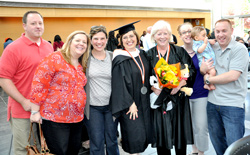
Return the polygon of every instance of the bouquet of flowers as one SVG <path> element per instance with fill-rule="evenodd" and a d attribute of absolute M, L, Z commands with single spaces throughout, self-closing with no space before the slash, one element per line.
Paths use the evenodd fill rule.
<path fill-rule="evenodd" d="M 162 58 L 156 64 L 154 69 L 157 76 L 159 82 L 161 86 L 166 87 L 169 89 L 176 88 L 178 86 L 181 79 L 180 64 L 181 63 L 173 64 L 169 64 L 164 60 L 166 59 Z"/>

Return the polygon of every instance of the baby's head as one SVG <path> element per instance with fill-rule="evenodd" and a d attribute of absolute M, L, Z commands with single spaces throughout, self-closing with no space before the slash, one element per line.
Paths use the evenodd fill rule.
<path fill-rule="evenodd" d="M 204 27 L 200 26 L 196 26 L 192 29 L 191 33 L 191 37 L 195 40 L 197 41 L 201 41 L 202 40 L 203 42 L 206 37 L 206 31 Z"/>

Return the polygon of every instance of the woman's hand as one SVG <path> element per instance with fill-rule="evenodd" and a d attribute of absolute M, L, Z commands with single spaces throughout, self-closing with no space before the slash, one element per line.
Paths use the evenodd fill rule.
<path fill-rule="evenodd" d="M 173 88 L 170 94 L 173 95 L 177 93 L 180 89 L 181 87 L 187 84 L 186 80 L 181 80 L 179 84 L 176 88 Z"/>
<path fill-rule="evenodd" d="M 152 86 L 151 89 L 157 96 L 159 96 L 162 90 L 163 89 L 158 89 Z"/>
<path fill-rule="evenodd" d="M 175 87 L 177 88 L 173 88 L 170 94 L 173 95 L 177 93 L 180 89 L 179 87 Z"/>
<path fill-rule="evenodd" d="M 138 118 L 138 114 L 137 111 L 138 113 L 137 105 L 136 107 L 135 102 L 132 102 L 134 103 L 130 106 L 129 110 L 126 114 L 127 116 L 130 112 L 130 120 L 133 116 L 133 120 L 135 120 L 135 118 Z"/>
<path fill-rule="evenodd" d="M 42 119 L 40 113 L 40 106 L 35 104 L 31 102 L 30 101 L 31 105 L 31 110 L 30 121 L 33 122 L 39 123 L 42 124 Z"/>
<path fill-rule="evenodd" d="M 40 112 L 35 113 L 37 114 L 31 114 L 30 119 L 31 122 L 34 122 L 42 124 L 42 119 L 40 113 Z"/>

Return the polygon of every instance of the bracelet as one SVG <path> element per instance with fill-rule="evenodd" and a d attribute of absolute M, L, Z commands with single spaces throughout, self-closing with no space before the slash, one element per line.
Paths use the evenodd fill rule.
<path fill-rule="evenodd" d="M 32 116 L 33 115 L 37 113 L 39 113 L 39 111 L 31 111 Z"/>

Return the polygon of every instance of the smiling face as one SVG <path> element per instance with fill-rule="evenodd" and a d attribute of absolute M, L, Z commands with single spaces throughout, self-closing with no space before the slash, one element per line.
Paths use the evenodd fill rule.
<path fill-rule="evenodd" d="M 192 43 L 193 38 L 192 40 L 191 36 L 191 32 L 192 28 L 190 25 L 183 25 L 180 29 L 180 35 L 181 33 L 180 38 L 184 43 L 184 44 L 188 44 Z"/>
<path fill-rule="evenodd" d="M 106 47 L 107 41 L 106 35 L 102 32 L 99 32 L 94 35 L 93 36 L 91 40 L 91 44 L 92 44 L 94 50 L 99 51 L 104 51 L 105 47 Z"/>
<path fill-rule="evenodd" d="M 170 33 L 168 32 L 167 28 L 163 28 L 161 29 L 160 29 L 155 33 L 153 37 L 154 37 L 154 39 L 158 46 L 164 46 L 168 45 L 170 37 Z"/>
<path fill-rule="evenodd" d="M 231 36 L 233 33 L 233 29 L 227 21 L 220 21 L 222 22 L 217 22 L 215 26 L 215 37 L 217 41 L 223 50 L 224 49 L 227 47 L 231 40 L 232 39 Z"/>
<path fill-rule="evenodd" d="M 86 52 L 87 46 L 87 36 L 83 34 L 76 34 L 73 38 L 71 43 L 70 46 L 70 52 L 72 57 L 77 58 L 78 58 Z"/>
<path fill-rule="evenodd" d="M 204 40 L 206 37 L 206 32 L 207 31 L 203 30 L 194 37 L 196 41 L 204 41 Z"/>
<path fill-rule="evenodd" d="M 132 31 L 127 32 L 126 34 L 122 35 L 122 44 L 125 49 L 129 51 L 135 51 L 137 44 L 137 39 L 136 34 Z"/>
<path fill-rule="evenodd" d="M 25 36 L 31 40 L 31 41 L 35 41 L 36 42 L 42 35 L 44 31 L 44 25 L 42 17 L 38 14 L 34 13 L 29 13 L 31 14 L 28 14 L 27 18 L 27 22 L 25 23 L 23 23 L 23 27 L 25 31 Z"/>

